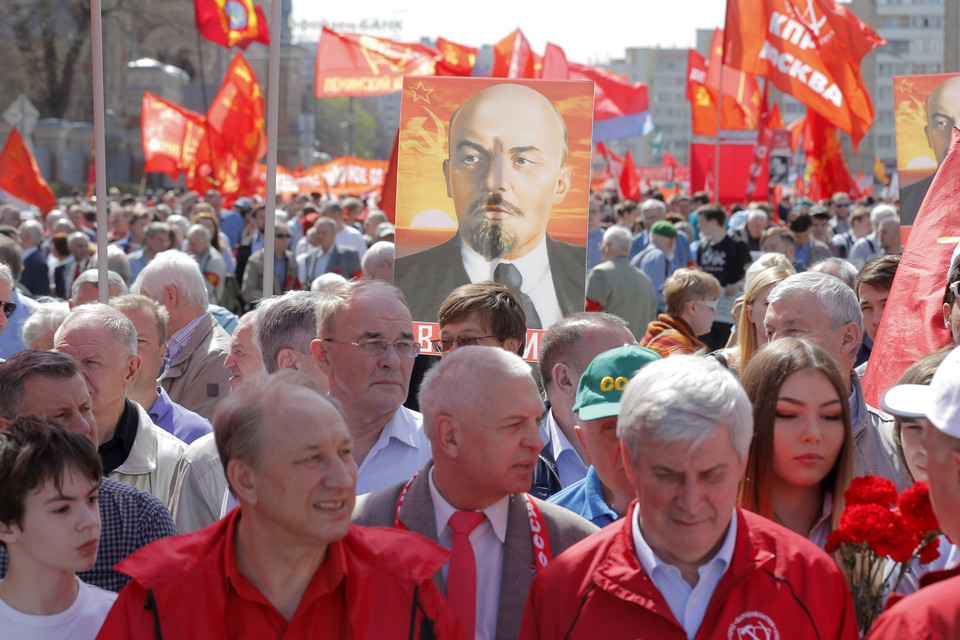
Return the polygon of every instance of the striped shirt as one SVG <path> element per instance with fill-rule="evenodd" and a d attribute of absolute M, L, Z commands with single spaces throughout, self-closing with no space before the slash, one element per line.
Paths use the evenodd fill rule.
<path fill-rule="evenodd" d="M 169 337 L 165 353 L 168 363 L 173 364 L 177 363 L 184 347 L 194 331 L 209 315 L 205 312 Z"/>

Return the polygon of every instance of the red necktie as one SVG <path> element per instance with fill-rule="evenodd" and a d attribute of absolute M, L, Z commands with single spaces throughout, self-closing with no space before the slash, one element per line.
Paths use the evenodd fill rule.
<path fill-rule="evenodd" d="M 473 637 L 475 633 L 476 599 L 477 581 L 475 557 L 469 538 L 470 533 L 486 518 L 483 512 L 457 511 L 450 518 L 448 523 L 453 535 L 446 587 L 447 600 L 460 620 L 466 637 Z"/>
<path fill-rule="evenodd" d="M 80 263 L 77 263 L 73 279 L 76 280 L 79 276 L 81 273 L 81 267 Z"/>

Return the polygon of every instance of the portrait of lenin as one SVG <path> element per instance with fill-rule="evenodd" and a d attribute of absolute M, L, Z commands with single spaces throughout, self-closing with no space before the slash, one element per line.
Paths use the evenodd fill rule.
<path fill-rule="evenodd" d="M 552 209 L 563 201 L 570 190 L 575 170 L 567 163 L 569 150 L 566 122 L 558 109 L 546 96 L 531 87 L 512 83 L 499 83 L 484 88 L 466 99 L 451 115 L 448 128 L 448 154 L 441 164 L 448 197 L 453 201 L 458 227 L 456 236 L 438 246 L 396 259 L 395 282 L 406 294 L 414 321 L 435 322 L 440 305 L 451 290 L 465 283 L 493 280 L 509 288 L 519 297 L 527 317 L 527 328 L 545 329 L 564 316 L 584 309 L 585 248 L 553 240 L 546 232 Z"/>

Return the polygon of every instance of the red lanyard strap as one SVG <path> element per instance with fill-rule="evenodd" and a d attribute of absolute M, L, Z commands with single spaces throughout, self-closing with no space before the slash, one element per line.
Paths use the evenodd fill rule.
<path fill-rule="evenodd" d="M 528 493 L 523 494 L 527 512 L 536 562 L 536 572 L 544 569 L 553 558 L 548 534 L 541 511 Z M 417 475 L 415 474 L 404 486 L 399 495 L 393 523 L 393 528 L 409 530 L 399 519 L 399 513 L 407 492 Z"/>

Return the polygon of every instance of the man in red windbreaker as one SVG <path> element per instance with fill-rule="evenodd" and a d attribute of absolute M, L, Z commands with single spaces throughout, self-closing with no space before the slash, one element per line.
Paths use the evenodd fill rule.
<path fill-rule="evenodd" d="M 174 639 L 253 638 L 463 638 L 459 623 L 431 577 L 449 560 L 449 551 L 411 532 L 355 527 L 349 521 L 354 504 L 356 474 L 350 433 L 333 404 L 303 385 L 304 378 L 295 373 L 281 372 L 269 377 L 258 376 L 242 385 L 220 404 L 214 420 L 216 442 L 230 487 L 241 505 L 225 518 L 194 533 L 161 540 L 138 551 L 117 565 L 117 570 L 131 576 L 102 627 L 98 638 Z"/>
<path fill-rule="evenodd" d="M 520 634 L 522 640 L 653 638 L 660 640 L 754 638 L 808 638 L 857 640 L 858 634 L 852 599 L 838 565 L 811 542 L 777 524 L 735 506 L 753 429 L 750 401 L 732 374 L 715 362 L 687 354 L 649 363 L 629 381 L 622 397 L 618 429 L 625 469 L 638 497 L 623 518 L 568 549 L 533 579 Z"/>

